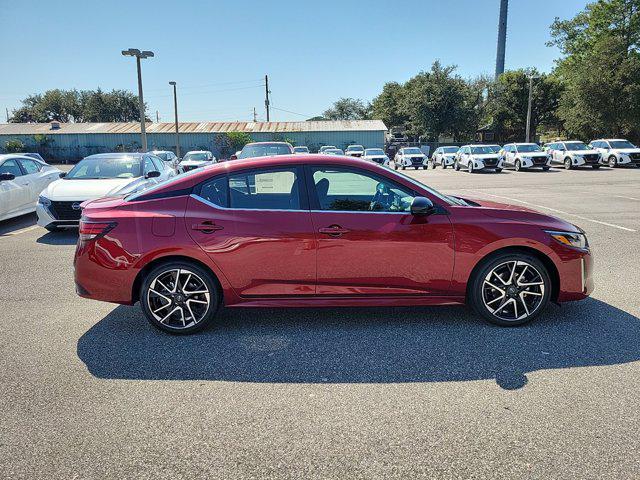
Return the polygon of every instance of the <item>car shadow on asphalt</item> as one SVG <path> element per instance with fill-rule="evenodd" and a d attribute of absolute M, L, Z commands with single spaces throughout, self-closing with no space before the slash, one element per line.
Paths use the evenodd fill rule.
<path fill-rule="evenodd" d="M 544 316 L 529 325 L 517 328 L 501 328 L 483 322 L 464 307 L 301 309 L 222 309 L 215 325 L 198 334 L 186 336 L 174 336 L 156 330 L 147 323 L 138 307 L 118 306 L 83 335 L 76 346 L 78 355 L 93 376 L 105 379 L 170 380 L 209 380 L 286 383 L 368 383 L 445 382 L 494 379 L 501 388 L 511 390 L 527 385 L 527 373 L 542 370 L 618 364 L 640 360 L 640 318 L 595 299 L 549 307 Z"/>
<path fill-rule="evenodd" d="M 37 218 L 35 212 L 30 214 L 23 215 L 6 220 L 0 221 L 0 237 L 4 236 L 21 229 L 33 226 L 37 223 Z"/>
<path fill-rule="evenodd" d="M 48 232 L 38 238 L 36 242 L 40 244 L 55 245 L 73 245 L 77 243 L 78 237 L 78 228 L 74 229 L 69 229 L 63 230 L 56 232 Z"/>

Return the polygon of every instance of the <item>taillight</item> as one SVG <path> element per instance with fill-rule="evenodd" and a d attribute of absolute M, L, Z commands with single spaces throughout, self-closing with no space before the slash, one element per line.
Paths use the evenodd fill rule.
<path fill-rule="evenodd" d="M 89 240 L 93 240 L 99 238 L 103 236 L 113 229 L 117 224 L 116 222 L 89 222 L 81 221 L 79 227 L 79 233 L 80 239 L 85 241 Z"/>

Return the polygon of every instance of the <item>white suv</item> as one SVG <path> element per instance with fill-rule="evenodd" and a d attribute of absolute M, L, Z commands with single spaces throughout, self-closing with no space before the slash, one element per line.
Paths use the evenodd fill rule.
<path fill-rule="evenodd" d="M 393 159 L 394 169 L 402 168 L 403 170 L 409 167 L 414 167 L 415 169 L 422 168 L 427 169 L 427 158 L 420 148 L 416 147 L 402 147 L 396 154 Z"/>
<path fill-rule="evenodd" d="M 551 162 L 561 164 L 568 170 L 574 168 L 582 166 L 590 166 L 595 169 L 599 169 L 602 164 L 602 157 L 598 151 L 591 148 L 580 141 L 559 141 L 545 144 L 545 150 L 551 157 Z"/>
<path fill-rule="evenodd" d="M 358 157 L 358 158 L 363 156 L 365 151 L 364 147 L 361 145 L 350 145 L 346 148 L 345 153 L 346 156 Z"/>
<path fill-rule="evenodd" d="M 550 156 L 546 153 L 535 143 L 513 143 L 504 145 L 500 153 L 503 160 L 505 168 L 512 167 L 517 171 L 531 168 L 540 167 L 545 171 L 549 170 L 550 166 Z"/>
<path fill-rule="evenodd" d="M 504 162 L 499 155 L 491 145 L 466 145 L 461 147 L 456 154 L 454 168 L 457 172 L 463 167 L 470 173 L 483 170 L 494 170 L 497 174 L 502 171 Z"/>
<path fill-rule="evenodd" d="M 444 170 L 449 166 L 453 167 L 455 160 L 456 154 L 460 148 L 456 146 L 443 146 L 437 148 L 434 152 L 431 158 L 430 164 L 431 168 L 436 168 L 437 165 L 441 165 Z"/>
<path fill-rule="evenodd" d="M 623 139 L 601 139 L 590 142 L 590 146 L 601 154 L 603 162 L 612 168 L 625 165 L 634 165 L 640 168 L 640 149 L 627 140 Z"/>

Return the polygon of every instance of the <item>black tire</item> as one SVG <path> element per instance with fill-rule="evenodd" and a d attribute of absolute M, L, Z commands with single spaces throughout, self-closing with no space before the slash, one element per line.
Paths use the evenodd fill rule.
<path fill-rule="evenodd" d="M 160 265 L 151 270 L 145 277 L 142 283 L 139 295 L 141 308 L 145 316 L 151 325 L 159 329 L 172 334 L 187 334 L 194 333 L 203 329 L 212 323 L 220 304 L 221 293 L 219 285 L 211 273 L 205 269 L 193 263 L 176 261 L 172 261 Z M 150 307 L 147 293 L 151 287 L 151 283 L 158 277 L 171 271 L 179 269 L 186 270 L 194 274 L 202 280 L 208 289 L 209 303 L 202 315 L 201 319 L 192 325 L 184 327 L 180 326 L 174 327 L 168 324 L 163 323 L 156 319 Z"/>
<path fill-rule="evenodd" d="M 596 170 L 600 168 L 600 165 L 592 165 L 592 167 L 595 171 Z"/>
<path fill-rule="evenodd" d="M 398 166 L 397 163 L 394 162 L 394 169 L 397 170 L 398 170 Z"/>
<path fill-rule="evenodd" d="M 615 155 L 611 155 L 608 159 L 608 166 L 611 168 L 616 168 L 618 164 L 617 163 L 617 157 L 616 159 Z"/>
<path fill-rule="evenodd" d="M 526 253 L 516 252 L 507 252 L 491 255 L 482 261 L 480 265 L 476 268 L 468 283 L 467 292 L 467 302 L 475 312 L 479 314 L 491 323 L 501 326 L 516 326 L 528 323 L 540 315 L 549 303 L 552 286 L 551 280 L 548 271 L 542 262 L 536 257 Z M 540 301 L 533 312 L 524 318 L 510 320 L 506 320 L 492 313 L 486 305 L 483 296 L 483 286 L 484 280 L 493 269 L 501 265 L 513 261 L 521 261 L 527 263 L 536 269 L 539 273 L 544 286 L 544 292 Z"/>
<path fill-rule="evenodd" d="M 571 170 L 573 167 L 571 159 L 568 156 L 564 161 L 564 168 L 567 170 Z"/>
<path fill-rule="evenodd" d="M 550 167 L 549 166 L 545 166 L 541 168 L 543 169 L 541 170 L 545 171 L 549 171 Z"/>
<path fill-rule="evenodd" d="M 458 161 L 456 160 L 454 163 L 454 167 L 453 167 L 455 171 L 459 171 L 460 170 L 460 166 Z"/>
<path fill-rule="evenodd" d="M 444 160 L 442 164 L 441 163 L 442 169 L 447 169 L 447 166 L 445 162 L 444 164 Z M 434 167 L 435 169 L 435 166 Z"/>
<path fill-rule="evenodd" d="M 406 170 L 406 166 L 402 166 L 402 170 Z"/>
<path fill-rule="evenodd" d="M 422 169 L 423 168 L 425 170 L 427 170 L 428 166 L 429 165 L 423 165 Z"/>
<path fill-rule="evenodd" d="M 435 161 L 432 161 L 431 164 L 431 168 L 434 169 L 436 168 L 436 164 Z"/>
<path fill-rule="evenodd" d="M 473 165 L 473 161 L 469 161 L 467 167 L 467 169 L 468 173 L 472 174 L 475 173 Z"/>
<path fill-rule="evenodd" d="M 496 168 L 495 171 L 495 173 L 501 173 L 503 169 L 501 168 Z"/>
<path fill-rule="evenodd" d="M 514 166 L 515 171 L 517 171 L 517 172 L 522 170 L 521 162 L 520 160 L 516 160 Z"/>
<path fill-rule="evenodd" d="M 44 227 L 47 230 L 52 233 L 60 232 L 63 230 L 59 227 L 54 225 L 48 225 Z"/>

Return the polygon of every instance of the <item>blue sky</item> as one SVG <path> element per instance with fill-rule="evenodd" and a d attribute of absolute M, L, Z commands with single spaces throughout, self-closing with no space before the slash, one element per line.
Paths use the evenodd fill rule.
<path fill-rule="evenodd" d="M 52 88 L 103 89 L 127 89 L 136 91 L 135 61 L 119 53 L 130 47 L 155 51 L 155 58 L 143 61 L 144 95 L 152 118 L 158 109 L 161 121 L 173 121 L 173 104 L 168 80 L 178 81 L 180 121 L 249 121 L 255 106 L 260 120 L 265 120 L 263 77 L 268 73 L 272 95 L 272 121 L 301 120 L 320 113 L 339 97 L 373 98 L 387 81 L 405 81 L 420 70 L 428 70 L 434 60 L 457 65 L 461 76 L 472 77 L 494 71 L 499 0 L 406 0 L 401 2 L 336 0 L 296 1 L 187 1 L 143 0 L 98 2 L 71 0 L 54 1 L 0 0 L 0 57 L 4 66 L 0 78 L 0 117 L 4 122 L 4 110 L 18 107 L 20 98 Z M 506 56 L 506 69 L 535 66 L 542 71 L 550 71 L 559 51 L 544 45 L 549 38 L 549 26 L 555 17 L 569 18 L 586 6 L 586 0 L 510 0 Z"/>

